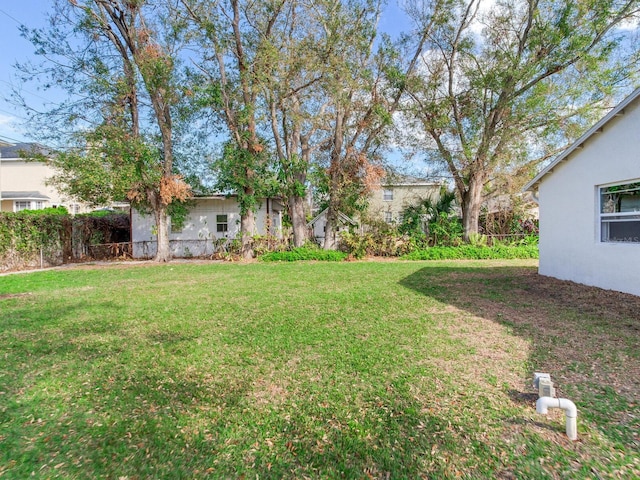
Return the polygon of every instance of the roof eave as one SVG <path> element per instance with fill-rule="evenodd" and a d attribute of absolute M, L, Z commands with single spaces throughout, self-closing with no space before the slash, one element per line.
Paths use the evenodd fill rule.
<path fill-rule="evenodd" d="M 596 133 L 602 132 L 603 127 L 610 121 L 621 113 L 624 113 L 624 109 L 628 106 L 640 96 L 640 87 L 638 87 L 615 107 L 605 116 L 586 132 L 577 140 L 565 150 L 560 155 L 529 182 L 523 187 L 522 192 L 534 191 L 537 184 L 541 181 L 543 177 L 552 172 L 555 166 L 568 159 L 573 152 L 582 147 L 587 140 Z"/>

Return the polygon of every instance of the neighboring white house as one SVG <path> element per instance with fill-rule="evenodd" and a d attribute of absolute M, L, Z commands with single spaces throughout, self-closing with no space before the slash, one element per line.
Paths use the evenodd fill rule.
<path fill-rule="evenodd" d="M 639 87 L 523 188 L 538 194 L 540 209 L 540 274 L 603 288 L 640 295 L 640 89 Z"/>
<path fill-rule="evenodd" d="M 326 233 L 327 217 L 328 208 L 326 208 L 313 218 L 307 225 L 307 226 L 316 242 L 320 245 L 323 245 Z M 342 212 L 338 212 L 338 233 L 349 231 L 350 229 L 354 229 L 359 232 L 360 228 L 358 222 L 353 219 Z"/>
<path fill-rule="evenodd" d="M 55 188 L 46 184 L 47 179 L 55 174 L 54 170 L 46 163 L 35 161 L 28 161 L 20 156 L 21 152 L 43 151 L 45 147 L 32 143 L 5 144 L 0 145 L 0 211 L 7 212 L 16 212 L 22 210 L 35 210 L 52 207 L 64 206 L 73 214 L 89 211 L 86 205 L 63 197 Z"/>
<path fill-rule="evenodd" d="M 239 235 L 240 229 L 240 209 L 235 196 L 214 195 L 194 198 L 195 205 L 190 208 L 187 218 L 179 228 L 174 225 L 170 225 L 170 245 L 173 257 L 186 257 L 211 255 L 215 250 L 217 244 L 225 244 L 225 239 L 232 239 Z M 131 227 L 132 231 L 133 253 L 133 258 L 148 258 L 155 255 L 157 248 L 157 239 L 155 233 L 155 219 L 152 214 L 145 215 L 134 209 L 132 213 Z M 282 217 L 283 205 L 279 199 L 268 198 L 261 201 L 260 206 L 256 214 L 256 229 L 253 235 L 264 235 L 268 233 L 282 239 Z"/>

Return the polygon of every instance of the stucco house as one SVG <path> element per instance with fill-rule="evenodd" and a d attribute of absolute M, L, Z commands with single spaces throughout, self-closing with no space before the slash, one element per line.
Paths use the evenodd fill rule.
<path fill-rule="evenodd" d="M 0 211 L 7 212 L 16 212 L 22 210 L 34 210 L 52 207 L 65 206 L 71 214 L 83 213 L 89 210 L 87 206 L 79 202 L 65 198 L 53 187 L 46 184 L 47 179 L 54 174 L 54 170 L 44 162 L 34 161 L 29 161 L 21 157 L 21 152 L 44 152 L 44 147 L 34 143 L 6 144 L 0 145 Z"/>
<path fill-rule="evenodd" d="M 181 225 L 176 226 L 170 221 L 169 241 L 172 254 L 176 258 L 210 255 L 230 240 L 240 235 L 240 210 L 236 196 L 213 195 L 195 197 L 186 219 Z M 157 250 L 157 241 L 155 232 L 155 217 L 151 214 L 145 214 L 133 209 L 131 217 L 131 229 L 134 258 L 149 258 L 154 256 Z M 254 235 L 271 235 L 282 239 L 282 217 L 284 208 L 280 199 L 267 198 L 262 200 L 256 215 L 256 228 Z"/>
<path fill-rule="evenodd" d="M 538 196 L 540 216 L 540 251 L 539 274 L 603 288 L 640 295 L 640 88 L 638 88 L 591 128 L 523 188 Z"/>
<path fill-rule="evenodd" d="M 442 185 L 441 183 L 424 181 L 419 179 L 389 177 L 382 183 L 381 188 L 373 191 L 370 196 L 369 201 L 368 214 L 370 218 L 390 223 L 402 223 L 402 211 L 409 205 L 415 205 L 427 198 L 432 198 L 434 201 L 438 199 Z"/>
<path fill-rule="evenodd" d="M 372 191 L 369 195 L 366 216 L 369 220 L 375 220 L 391 224 L 402 224 L 402 212 L 407 206 L 416 205 L 429 197 L 437 202 L 442 187 L 441 183 L 425 181 L 411 177 L 393 175 L 386 178 L 379 188 Z M 327 210 L 325 209 L 314 217 L 307 225 L 312 235 L 318 244 L 323 244 L 327 220 L 326 215 Z M 350 217 L 340 211 L 338 221 L 338 232 L 353 230 L 361 233 L 364 227 L 359 223 L 362 219 Z"/>

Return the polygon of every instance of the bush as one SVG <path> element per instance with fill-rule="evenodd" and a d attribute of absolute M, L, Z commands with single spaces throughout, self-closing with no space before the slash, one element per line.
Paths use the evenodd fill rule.
<path fill-rule="evenodd" d="M 273 252 L 279 252 L 287 250 L 288 243 L 286 240 L 280 239 L 273 235 L 257 235 L 252 237 L 252 243 L 255 256 L 261 256 L 268 253 Z"/>
<path fill-rule="evenodd" d="M 507 246 L 505 245 L 485 246 L 481 245 L 463 245 L 456 247 L 433 247 L 426 249 L 414 251 L 401 257 L 407 260 L 438 260 L 461 259 L 519 259 L 538 258 L 538 249 L 536 245 Z"/>
<path fill-rule="evenodd" d="M 382 232 L 384 231 L 375 231 L 362 234 L 350 233 L 345 232 L 341 234 L 340 241 L 340 250 L 351 255 L 356 258 L 363 258 L 366 256 L 380 256 L 387 257 L 404 255 L 418 248 L 422 248 L 426 246 L 426 237 L 404 235 L 400 235 L 397 231 Z"/>
<path fill-rule="evenodd" d="M 342 261 L 347 258 L 347 254 L 343 252 L 330 250 L 324 250 L 316 248 L 300 247 L 289 251 L 273 252 L 265 254 L 259 257 L 262 261 L 269 262 L 284 261 L 288 262 L 306 260 L 329 261 Z"/>
<path fill-rule="evenodd" d="M 69 215 L 68 210 L 63 206 L 58 207 L 50 207 L 42 209 L 36 210 L 32 210 L 28 209 L 19 211 L 16 215 L 24 217 L 25 216 L 65 216 Z"/>
<path fill-rule="evenodd" d="M 15 213 L 0 213 L 0 271 L 39 265 L 43 258 L 49 265 L 56 265 L 62 263 L 64 256 L 70 252 L 71 230 L 71 219 L 63 209 L 47 209 L 37 211 L 25 210 Z"/>

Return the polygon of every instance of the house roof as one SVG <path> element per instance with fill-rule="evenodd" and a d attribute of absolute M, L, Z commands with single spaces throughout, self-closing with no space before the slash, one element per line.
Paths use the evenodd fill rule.
<path fill-rule="evenodd" d="M 49 200 L 51 198 L 37 191 L 1 191 L 1 198 L 4 200 Z"/>
<path fill-rule="evenodd" d="M 44 146 L 37 143 L 18 143 L 16 144 L 6 144 L 0 145 L 0 158 L 4 160 L 9 159 L 21 159 L 20 152 L 30 153 L 36 153 L 47 154 L 48 152 Z"/>
<path fill-rule="evenodd" d="M 625 109 L 638 98 L 640 97 L 640 87 L 638 87 L 628 96 L 570 146 L 528 183 L 523 187 L 523 191 L 533 191 L 541 180 L 548 174 L 552 173 L 555 166 L 569 159 L 572 153 L 583 147 L 585 142 L 591 138 L 594 134 L 602 132 L 605 125 L 614 118 L 624 114 Z"/>
<path fill-rule="evenodd" d="M 341 212 L 338 212 L 338 218 L 344 222 L 356 226 L 358 225 L 358 223 L 345 214 Z M 316 223 L 322 216 L 326 215 L 328 208 L 326 208 L 315 217 L 311 220 L 311 221 L 307 223 L 307 226 L 310 226 Z"/>
<path fill-rule="evenodd" d="M 381 187 L 413 186 L 440 186 L 443 184 L 441 182 L 431 181 L 423 178 L 419 178 L 414 176 L 395 173 L 387 173 L 383 180 L 381 182 Z"/>

